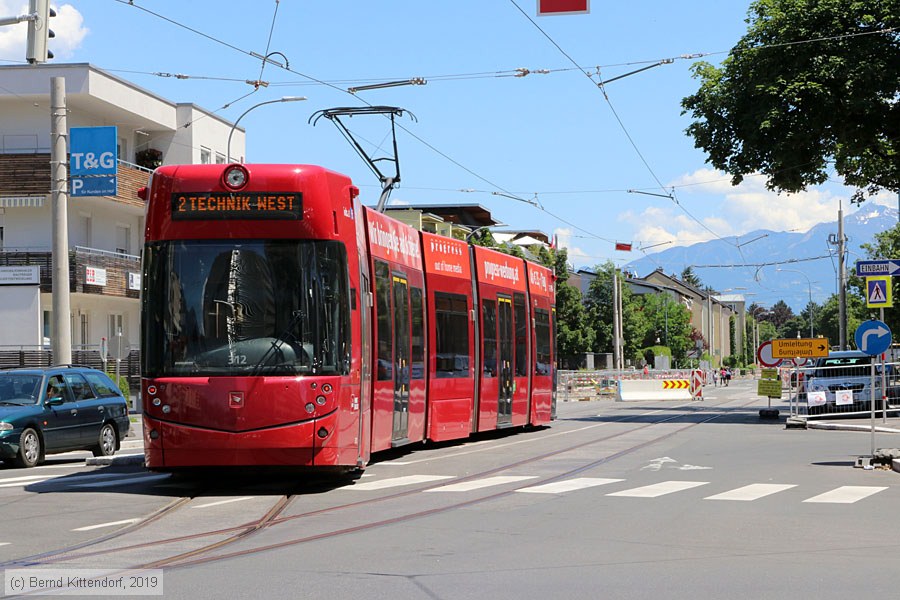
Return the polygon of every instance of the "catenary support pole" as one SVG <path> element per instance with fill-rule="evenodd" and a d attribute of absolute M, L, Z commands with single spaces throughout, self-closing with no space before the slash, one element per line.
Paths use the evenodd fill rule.
<path fill-rule="evenodd" d="M 52 230 L 52 321 L 51 344 L 54 364 L 72 364 L 72 352 L 70 318 L 70 289 L 67 220 L 67 140 L 68 136 L 66 106 L 65 77 L 52 77 L 51 82 L 51 154 L 50 158 L 51 174 Z"/>

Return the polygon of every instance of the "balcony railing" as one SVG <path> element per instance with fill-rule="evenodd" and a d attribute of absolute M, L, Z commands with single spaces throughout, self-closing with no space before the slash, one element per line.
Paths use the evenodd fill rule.
<path fill-rule="evenodd" d="M 69 268 L 70 292 L 129 298 L 138 298 L 140 294 L 136 284 L 141 267 L 140 257 L 78 246 L 69 252 Z M 40 291 L 49 294 L 52 290 L 52 253 L 48 251 L 40 252 L 0 251 L 0 266 L 40 266 Z"/>

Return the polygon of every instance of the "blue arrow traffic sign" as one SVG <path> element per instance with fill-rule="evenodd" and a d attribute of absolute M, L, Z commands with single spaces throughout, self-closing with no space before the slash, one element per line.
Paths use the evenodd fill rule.
<path fill-rule="evenodd" d="M 900 273 L 900 260 L 889 260 L 864 261 L 857 261 L 856 266 L 856 274 L 861 277 L 872 276 L 877 276 L 892 275 Z"/>
<path fill-rule="evenodd" d="M 857 348 L 868 355 L 875 356 L 884 353 L 889 349 L 892 339 L 892 333 L 888 326 L 883 322 L 879 320 L 869 320 L 862 323 L 856 330 L 854 336 Z"/>

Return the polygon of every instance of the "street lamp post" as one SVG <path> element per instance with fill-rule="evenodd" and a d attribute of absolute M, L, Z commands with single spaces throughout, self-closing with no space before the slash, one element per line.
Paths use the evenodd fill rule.
<path fill-rule="evenodd" d="M 227 144 L 227 157 L 226 162 L 231 163 L 230 147 L 233 134 L 238 124 L 243 117 L 251 111 L 261 106 L 275 103 L 301 101 L 308 99 L 302 96 L 285 96 L 280 98 L 259 103 L 249 108 L 243 113 L 238 118 L 234 123 L 229 134 Z"/>
<path fill-rule="evenodd" d="M 806 278 L 808 283 L 809 300 L 808 311 L 809 309 L 810 331 L 810 338 L 814 338 L 813 311 L 812 297 L 811 290 L 811 282 L 809 278 L 803 271 L 791 269 L 787 269 L 777 268 L 776 271 L 792 272 L 797 273 L 802 275 Z"/>

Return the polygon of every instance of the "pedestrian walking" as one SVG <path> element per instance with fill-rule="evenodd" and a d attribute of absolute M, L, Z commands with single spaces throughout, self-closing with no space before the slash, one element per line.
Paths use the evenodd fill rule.
<path fill-rule="evenodd" d="M 716 370 L 712 370 L 712 378 L 714 385 L 714 387 L 717 387 L 718 383 L 718 375 Z"/>

